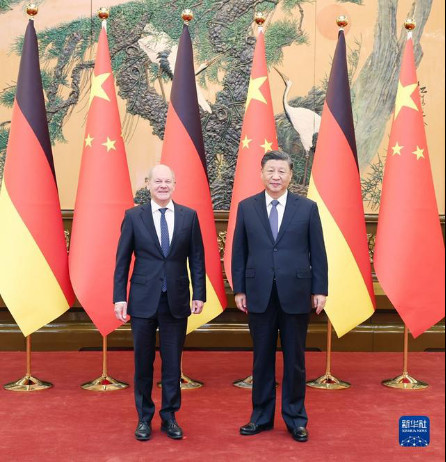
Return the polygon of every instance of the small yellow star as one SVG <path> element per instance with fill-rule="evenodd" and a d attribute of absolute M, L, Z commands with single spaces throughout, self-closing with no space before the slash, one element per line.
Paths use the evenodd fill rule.
<path fill-rule="evenodd" d="M 419 111 L 417 106 L 412 98 L 412 94 L 416 89 L 418 85 L 417 83 L 411 84 L 404 87 L 399 80 L 398 89 L 395 105 L 395 119 L 397 118 L 400 112 L 403 107 L 407 107 Z"/>
<path fill-rule="evenodd" d="M 416 151 L 413 152 L 414 155 L 416 155 L 418 161 L 420 158 L 424 158 L 424 149 L 421 149 L 417 144 L 417 148 Z"/>
<path fill-rule="evenodd" d="M 265 149 L 265 154 L 271 151 L 272 151 L 273 147 L 273 142 L 268 142 L 265 138 L 265 144 L 260 146 Z"/>
<path fill-rule="evenodd" d="M 101 144 L 106 147 L 108 152 L 113 149 L 114 150 L 116 150 L 115 143 L 117 142 L 109 139 L 111 138 L 107 137 L 107 141 L 105 143 Z"/>
<path fill-rule="evenodd" d="M 85 147 L 92 147 L 92 141 L 95 139 L 91 137 L 89 133 L 87 137 L 85 140 Z"/>
<path fill-rule="evenodd" d="M 400 155 L 401 157 L 401 151 L 404 147 L 405 146 L 400 146 L 398 142 L 397 142 L 395 146 L 392 147 L 393 153 L 393 155 Z"/>
<path fill-rule="evenodd" d="M 252 100 L 256 100 L 261 102 L 267 104 L 266 100 L 260 89 L 263 84 L 267 81 L 267 76 L 254 79 L 251 78 L 247 97 L 246 108 L 247 110 Z"/>
<path fill-rule="evenodd" d="M 252 139 L 248 139 L 247 134 L 244 139 L 245 140 L 242 140 L 243 149 L 249 149 L 249 145 L 252 141 Z"/>
<path fill-rule="evenodd" d="M 109 102 L 111 101 L 102 86 L 111 74 L 107 73 L 101 74 L 97 76 L 93 73 L 91 85 L 91 88 L 89 104 L 90 105 L 95 96 L 96 97 L 104 99 Z"/>

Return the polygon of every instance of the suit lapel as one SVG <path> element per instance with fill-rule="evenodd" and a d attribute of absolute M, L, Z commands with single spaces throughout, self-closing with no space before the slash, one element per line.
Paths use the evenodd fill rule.
<path fill-rule="evenodd" d="M 275 243 L 268 217 L 266 205 L 265 193 L 263 192 L 254 197 L 255 207 L 261 221 L 264 226 L 267 233 L 272 243 Z"/>
<path fill-rule="evenodd" d="M 289 192 L 288 195 L 285 209 L 283 218 L 277 238 L 276 243 L 278 243 L 284 235 L 286 230 L 295 214 L 297 209 L 297 202 L 299 197 Z"/>
<path fill-rule="evenodd" d="M 141 217 L 144 224 L 150 233 L 155 244 L 162 256 L 164 256 L 156 231 L 154 223 L 152 209 L 150 201 L 148 204 L 141 207 Z"/>
<path fill-rule="evenodd" d="M 169 251 L 169 255 L 170 254 L 177 239 L 177 237 L 179 233 L 182 228 L 184 217 L 184 208 L 180 205 L 174 202 L 174 212 L 175 216 L 174 231 Z"/>

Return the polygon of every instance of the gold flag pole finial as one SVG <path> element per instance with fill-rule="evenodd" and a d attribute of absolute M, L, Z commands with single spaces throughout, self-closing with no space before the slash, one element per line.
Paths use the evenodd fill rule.
<path fill-rule="evenodd" d="M 109 18 L 110 14 L 110 12 L 108 8 L 104 7 L 100 7 L 97 12 L 97 15 L 99 19 L 101 19 L 102 23 L 102 27 L 106 32 L 107 30 L 107 19 Z"/>
<path fill-rule="evenodd" d="M 110 14 L 110 12 L 108 8 L 104 7 L 100 7 L 97 12 L 97 14 L 98 18 L 102 20 L 106 20 L 109 18 Z"/>
<path fill-rule="evenodd" d="M 336 22 L 338 26 L 341 30 L 345 29 L 348 25 L 349 24 L 349 20 L 347 16 L 343 15 L 341 15 L 337 17 Z"/>
<path fill-rule="evenodd" d="M 182 18 L 184 22 L 185 25 L 189 26 L 190 22 L 194 19 L 194 14 L 192 10 L 190 9 L 184 9 L 182 13 Z"/>
<path fill-rule="evenodd" d="M 413 31 L 416 27 L 416 21 L 412 18 L 407 18 L 404 23 L 404 26 L 407 31 Z"/>
<path fill-rule="evenodd" d="M 263 30 L 264 23 L 266 22 L 266 14 L 263 12 L 256 12 L 254 16 L 254 20 L 255 22 L 258 26 L 260 30 Z"/>
<path fill-rule="evenodd" d="M 28 3 L 26 7 L 26 13 L 31 20 L 34 20 L 34 15 L 35 17 L 38 13 L 38 7 L 36 3 Z"/>
<path fill-rule="evenodd" d="M 408 34 L 408 38 L 411 38 L 412 36 L 412 31 L 415 30 L 416 26 L 416 22 L 415 19 L 411 18 L 407 18 L 404 23 L 404 26 Z"/>

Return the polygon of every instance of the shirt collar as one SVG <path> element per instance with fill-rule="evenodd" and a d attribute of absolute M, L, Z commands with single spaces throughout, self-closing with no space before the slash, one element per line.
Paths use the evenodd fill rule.
<path fill-rule="evenodd" d="M 281 197 L 277 199 L 280 205 L 281 204 L 284 208 L 286 205 L 288 193 L 288 189 Z M 274 199 L 269 195 L 267 191 L 265 191 L 266 203 L 267 207 L 271 205 L 271 203 Z"/>
<path fill-rule="evenodd" d="M 159 206 L 152 198 L 151 203 L 152 213 L 154 213 L 164 207 Z M 166 208 L 171 211 L 174 212 L 174 204 L 172 200 L 170 200 L 170 201 L 165 208 Z"/>

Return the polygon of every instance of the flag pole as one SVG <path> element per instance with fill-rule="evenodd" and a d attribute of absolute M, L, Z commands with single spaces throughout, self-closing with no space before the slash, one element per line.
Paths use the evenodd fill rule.
<path fill-rule="evenodd" d="M 14 382 L 9 383 L 4 385 L 4 389 L 9 391 L 24 392 L 38 391 L 50 388 L 53 386 L 51 383 L 42 381 L 36 378 L 31 375 L 31 337 L 30 335 L 26 337 L 26 375 L 22 378 Z"/>
<path fill-rule="evenodd" d="M 254 376 L 250 375 L 249 376 L 243 379 L 239 379 L 233 382 L 233 386 L 244 389 L 252 389 L 253 385 L 253 377 Z M 255 23 L 257 24 L 259 33 L 264 31 L 264 25 L 266 21 L 267 18 L 265 13 L 263 12 L 256 12 L 254 18 Z"/>
<path fill-rule="evenodd" d="M 314 388 L 320 389 L 331 390 L 338 390 L 350 388 L 351 384 L 350 383 L 340 380 L 331 374 L 331 368 L 332 338 L 332 324 L 330 320 L 328 320 L 327 331 L 327 345 L 326 366 L 326 370 L 325 374 L 321 376 L 316 379 L 308 381 L 307 386 Z"/>
<path fill-rule="evenodd" d="M 426 389 L 429 385 L 426 383 L 418 380 L 409 375 L 408 370 L 408 355 L 409 331 L 407 326 L 405 324 L 404 329 L 404 337 L 403 360 L 403 373 L 400 375 L 392 379 L 387 379 L 382 381 L 382 384 L 387 387 L 408 390 L 421 390 Z"/>
<path fill-rule="evenodd" d="M 103 336 L 103 370 L 102 375 L 98 378 L 89 382 L 85 383 L 80 387 L 86 390 L 100 392 L 115 391 L 124 389 L 129 386 L 127 383 L 119 381 L 113 378 L 108 375 L 107 362 L 108 357 L 107 356 L 108 349 L 107 344 L 107 336 Z"/>

